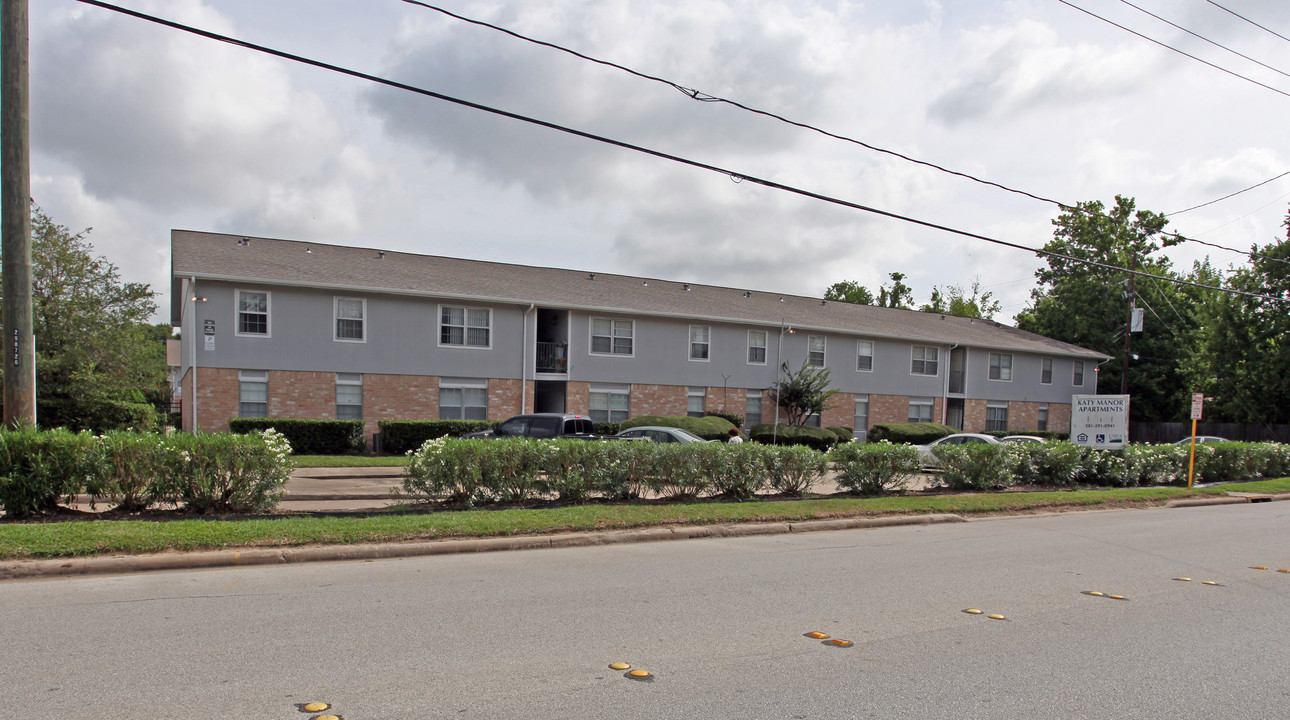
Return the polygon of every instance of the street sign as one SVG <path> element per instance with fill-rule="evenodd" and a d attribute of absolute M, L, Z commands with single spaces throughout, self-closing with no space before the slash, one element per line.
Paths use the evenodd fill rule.
<path fill-rule="evenodd" d="M 215 321 L 212 319 L 205 319 L 203 326 L 203 335 L 215 335 Z"/>
<path fill-rule="evenodd" d="M 1204 397 L 1203 393 L 1193 393 L 1192 395 L 1191 412 L 1190 419 L 1194 420 L 1198 420 L 1202 419 L 1202 416 Z"/>

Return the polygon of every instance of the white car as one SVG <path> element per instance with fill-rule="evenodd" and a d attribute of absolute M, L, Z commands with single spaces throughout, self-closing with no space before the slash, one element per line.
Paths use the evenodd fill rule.
<path fill-rule="evenodd" d="M 658 426 L 640 426 L 621 431 L 612 437 L 619 439 L 649 440 L 660 443 L 703 443 L 712 442 L 698 437 L 681 428 Z"/>
<path fill-rule="evenodd" d="M 1000 444 L 1000 440 L 989 435 L 974 433 L 959 433 L 946 436 L 936 440 L 929 444 L 917 446 L 923 467 L 938 468 L 940 464 L 933 451 L 937 446 L 973 444 Z"/>
<path fill-rule="evenodd" d="M 1046 442 L 1044 438 L 1036 436 L 1024 435 L 1011 435 L 1000 438 L 1000 441 L 1004 443 L 1041 443 Z"/>

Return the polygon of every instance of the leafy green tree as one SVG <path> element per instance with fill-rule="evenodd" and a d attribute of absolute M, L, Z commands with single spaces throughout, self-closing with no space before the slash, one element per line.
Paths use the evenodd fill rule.
<path fill-rule="evenodd" d="M 774 391 L 777 406 L 785 411 L 788 424 L 800 426 L 812 415 L 821 414 L 831 405 L 831 400 L 837 391 L 829 389 L 831 372 L 828 368 L 812 366 L 808 358 L 797 371 L 793 371 L 786 362 L 780 367 L 785 379 L 775 382 Z"/>
<path fill-rule="evenodd" d="M 93 255 L 93 247 L 87 240 L 89 229 L 74 234 L 32 204 L 32 278 L 33 332 L 36 338 L 36 390 L 38 404 L 60 404 L 72 416 L 101 417 L 90 406 L 109 404 L 144 404 L 147 393 L 166 385 L 165 343 L 152 339 L 158 331 L 146 322 L 156 308 L 153 291 L 145 284 L 122 282 L 116 267 L 104 257 Z"/>
<path fill-rule="evenodd" d="M 912 291 L 910 287 L 904 284 L 905 274 L 893 271 L 889 276 L 892 282 L 891 286 L 881 285 L 876 296 L 871 290 L 853 281 L 847 280 L 836 282 L 825 290 L 824 299 L 866 305 L 910 309 L 913 302 Z"/>
<path fill-rule="evenodd" d="M 874 294 L 867 288 L 853 281 L 844 280 L 835 283 L 826 289 L 824 296 L 826 300 L 845 302 L 854 304 L 871 305 L 875 304 Z"/>
<path fill-rule="evenodd" d="M 893 271 L 889 276 L 893 284 L 889 287 L 884 285 L 880 288 L 878 296 L 878 305 L 883 307 L 911 309 L 913 304 L 912 289 L 903 282 L 907 276 L 903 273 Z"/>
<path fill-rule="evenodd" d="M 1017 316 L 1018 328 L 1098 351 L 1111 357 L 1096 375 L 1100 393 L 1119 393 L 1121 384 L 1125 326 L 1130 302 L 1127 273 L 1078 261 L 1128 268 L 1159 277 L 1177 277 L 1168 258 L 1152 256 L 1175 241 L 1158 239 L 1168 220 L 1161 214 L 1136 209 L 1134 199 L 1117 196 L 1115 205 L 1108 210 L 1100 201 L 1084 202 L 1061 213 L 1054 222 L 1054 237 L 1043 249 L 1072 258 L 1044 256 L 1048 266 L 1037 271 L 1038 287 L 1032 291 L 1032 304 Z M 1190 393 L 1180 363 L 1186 355 L 1186 321 L 1194 305 L 1172 282 L 1139 276 L 1134 282 L 1137 305 L 1150 310 L 1144 331 L 1132 338 L 1128 389 L 1133 398 L 1131 410 L 1132 419 L 1152 421 L 1176 420 L 1185 409 Z"/>
<path fill-rule="evenodd" d="M 931 298 L 929 302 L 919 307 L 919 311 L 945 314 L 963 317 L 992 319 L 994 315 L 1001 311 L 1001 305 L 991 292 L 981 293 L 980 278 L 973 278 L 970 288 L 971 296 L 967 295 L 961 286 L 947 286 L 944 292 L 938 286 L 933 286 Z"/>

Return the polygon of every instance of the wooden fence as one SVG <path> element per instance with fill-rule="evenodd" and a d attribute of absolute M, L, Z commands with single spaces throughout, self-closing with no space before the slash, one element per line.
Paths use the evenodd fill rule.
<path fill-rule="evenodd" d="M 1209 423 L 1201 422 L 1197 424 L 1196 434 L 1222 437 L 1232 441 L 1255 442 L 1273 441 L 1290 444 L 1290 425 L 1247 424 L 1233 423 Z M 1130 423 L 1129 438 L 1134 442 L 1169 443 L 1191 436 L 1191 422 L 1139 422 L 1135 421 Z"/>

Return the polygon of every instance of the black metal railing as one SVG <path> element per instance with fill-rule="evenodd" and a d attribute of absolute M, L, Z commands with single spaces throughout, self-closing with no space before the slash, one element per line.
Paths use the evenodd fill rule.
<path fill-rule="evenodd" d="M 536 363 L 535 368 L 537 373 L 553 373 L 562 374 L 567 372 L 567 343 L 536 342 Z"/>

